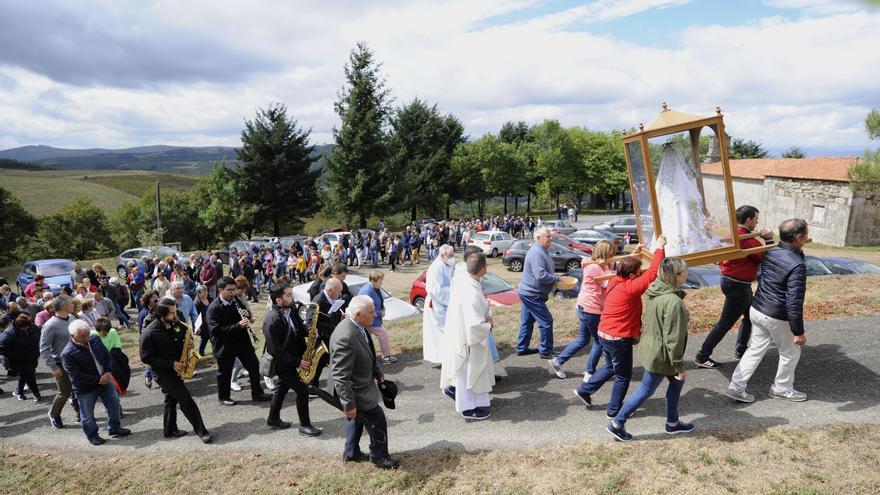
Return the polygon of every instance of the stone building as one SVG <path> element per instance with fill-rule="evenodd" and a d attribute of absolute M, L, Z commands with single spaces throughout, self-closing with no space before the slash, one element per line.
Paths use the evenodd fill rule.
<path fill-rule="evenodd" d="M 761 213 L 761 227 L 775 231 L 783 220 L 794 217 L 806 219 L 810 226 L 811 237 L 817 242 L 838 246 L 880 245 L 880 196 L 862 191 L 855 192 L 850 188 L 847 171 L 858 159 L 853 157 L 816 157 L 801 159 L 754 159 L 730 160 L 730 165 L 736 206 L 747 204 L 757 207 Z M 726 204 L 720 161 L 701 165 L 707 206 Z"/>

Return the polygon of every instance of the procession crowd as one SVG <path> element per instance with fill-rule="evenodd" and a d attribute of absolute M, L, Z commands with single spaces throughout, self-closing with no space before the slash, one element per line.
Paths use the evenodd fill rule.
<path fill-rule="evenodd" d="M 563 366 L 585 348 L 584 379 L 574 393 L 588 408 L 596 391 L 611 380 L 613 393 L 606 407 L 608 432 L 622 442 L 633 438 L 625 429 L 626 419 L 666 381 L 666 433 L 690 432 L 696 426 L 679 418 L 678 403 L 686 378 L 684 359 L 689 315 L 682 301 L 687 265 L 681 258 L 665 256 L 663 235 L 654 242 L 650 265 L 644 270 L 639 256 L 616 257 L 615 248 L 605 240 L 595 244 L 591 259 L 585 259 L 576 311 L 580 324 L 578 337 L 559 354 L 554 354 L 553 317 L 545 302 L 558 279 L 548 252 L 552 232 L 531 219 L 508 216 L 411 225 L 394 234 L 381 223 L 377 231 L 358 231 L 334 244 L 322 235 L 283 245 L 230 249 L 227 268 L 216 253 L 129 261 L 125 280 L 110 276 L 99 263 L 84 270 L 78 263 L 71 275 L 71 286 L 54 295 L 40 275 L 17 296 L 8 286 L 0 287 L 0 350 L 8 370 L 19 379 L 13 394 L 20 400 L 43 400 L 35 377 L 40 358 L 58 387 L 47 415 L 52 427 L 63 428 L 62 413 L 68 403 L 90 444 L 104 444 L 93 412 L 99 398 L 107 411 L 109 436 L 125 437 L 123 400 L 132 377 L 117 329 L 139 329 L 139 359 L 145 364 L 144 385 L 151 389 L 156 383 L 164 396 L 163 435 L 170 440 L 188 434 L 178 428 L 176 412 L 179 408 L 203 443 L 213 440 L 186 381 L 209 343 L 216 359 L 217 401 L 229 408 L 240 404 L 231 394 L 242 390 L 239 378 L 248 378 L 253 402 L 271 401 L 266 425 L 283 430 L 293 425 L 280 417 L 287 393 L 294 391 L 300 435 L 317 436 L 322 432 L 309 421 L 309 396 L 316 396 L 339 409 L 347 421 L 344 460 L 395 469 L 400 463 L 389 455 L 387 424 L 382 405 L 393 409 L 397 386 L 385 378 L 380 365 L 396 362 L 383 324 L 384 306 L 380 261 L 394 271 L 399 263 L 419 263 L 420 248 L 425 245 L 429 264 L 425 282 L 427 294 L 423 316 L 424 361 L 440 367 L 439 392 L 454 400 L 454 409 L 467 420 L 489 419 L 499 353 L 494 340 L 492 311 L 479 283 L 488 269 L 485 254 L 467 241 L 476 232 L 495 229 L 537 240 L 528 251 L 518 292 L 522 304 L 517 356 L 539 355 L 559 378 L 567 377 Z M 764 355 L 773 345 L 780 351 L 779 368 L 769 396 L 794 401 L 806 400 L 806 395 L 794 389 L 794 372 L 805 341 L 802 310 L 806 282 L 802 247 L 809 237 L 805 221 L 791 218 L 779 225 L 780 244 L 768 251 L 721 263 L 725 301 L 719 320 L 697 354 L 696 367 L 718 368 L 711 353 L 731 327 L 742 317 L 736 349 L 739 360 L 725 395 L 743 403 L 756 400 L 745 388 Z M 345 282 L 349 266 L 373 265 L 368 282 L 354 295 Z M 745 205 L 736 211 L 741 235 L 751 233 L 758 224 L 758 209 Z M 628 397 L 635 344 L 646 372 L 638 389 Z M 295 302 L 290 284 L 310 282 L 311 304 L 304 308 Z M 269 295 L 261 329 L 257 329 L 251 303 L 259 303 L 263 292 Z M 369 454 L 362 452 L 358 443 L 365 428 L 370 438 Z M 540 333 L 538 349 L 530 347 L 535 323 Z M 755 238 L 743 240 L 743 249 L 764 245 Z M 772 233 L 762 230 L 758 236 L 771 243 Z M 458 247 L 464 247 L 463 257 L 456 259 Z M 326 368 L 326 387 L 319 385 Z"/>

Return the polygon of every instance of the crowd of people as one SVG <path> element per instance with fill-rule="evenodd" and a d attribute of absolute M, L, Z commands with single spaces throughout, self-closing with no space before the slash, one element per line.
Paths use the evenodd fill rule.
<path fill-rule="evenodd" d="M 678 257 L 664 257 L 664 236 L 655 239 L 650 265 L 644 270 L 640 256 L 615 257 L 615 248 L 605 240 L 595 245 L 592 259 L 584 259 L 582 283 L 575 310 L 580 324 L 578 337 L 559 354 L 554 354 L 553 315 L 545 303 L 558 278 L 548 253 L 552 231 L 527 219 L 504 217 L 480 221 L 445 221 L 423 229 L 408 227 L 382 252 L 375 248 L 391 237 L 383 225 L 376 237 L 356 232 L 347 246 L 340 242 L 330 252 L 354 251 L 354 257 L 314 255 L 330 246 L 319 237 L 284 248 L 252 245 L 243 252 L 231 250 L 228 269 L 216 253 L 129 262 L 127 281 L 110 277 L 98 263 L 85 270 L 77 264 L 71 275 L 71 286 L 54 295 L 39 276 L 18 296 L 7 285 L 0 288 L 4 308 L 0 349 L 8 369 L 18 376 L 15 398 L 42 400 L 35 373 L 41 357 L 58 387 L 48 413 L 51 426 L 63 429 L 62 413 L 68 402 L 89 443 L 103 444 L 93 412 L 99 397 L 107 412 L 109 436 L 118 438 L 132 433 L 121 425 L 125 415 L 120 399 L 127 391 L 132 374 L 113 320 L 122 328 L 139 329 L 139 358 L 145 365 L 145 387 L 152 388 L 155 381 L 164 397 L 163 436 L 169 439 L 185 436 L 175 420 L 178 407 L 203 443 L 214 440 L 186 383 L 189 352 L 206 353 L 208 342 L 216 359 L 217 401 L 227 407 L 240 405 L 232 393 L 243 390 L 237 379 L 248 377 L 252 402 L 271 402 L 266 423 L 269 428 L 286 429 L 293 425 L 281 418 L 284 399 L 293 390 L 301 435 L 318 436 L 322 432 L 309 421 L 309 395 L 318 396 L 340 409 L 347 421 L 344 461 L 370 461 L 382 468 L 396 468 L 400 463 L 389 455 L 387 423 L 382 406 L 394 408 L 395 384 L 385 379 L 380 365 L 396 362 L 383 324 L 384 306 L 381 289 L 385 274 L 373 268 L 367 283 L 354 295 L 345 281 L 349 265 L 386 256 L 418 264 L 421 242 L 429 245 L 423 332 L 424 361 L 440 367 L 439 392 L 454 400 L 454 409 L 469 421 L 491 417 L 491 395 L 500 358 L 494 338 L 492 310 L 479 284 L 488 267 L 481 248 L 465 243 L 471 230 L 500 229 L 536 239 L 526 256 L 518 294 L 522 301 L 517 356 L 539 355 L 559 378 L 567 377 L 563 367 L 581 350 L 587 348 L 583 380 L 573 393 L 589 407 L 597 390 L 611 380 L 607 431 L 621 442 L 633 439 L 624 427 L 629 416 L 667 380 L 665 432 L 673 434 L 691 431 L 696 425 L 679 419 L 678 404 L 686 376 L 684 361 L 689 316 L 682 301 L 687 264 Z M 722 365 L 709 356 L 740 316 L 745 316 L 735 348 L 739 361 L 725 395 L 742 403 L 756 400 L 745 388 L 769 347 L 778 347 L 781 362 L 769 396 L 801 402 L 807 395 L 794 389 L 794 373 L 804 341 L 802 306 L 805 287 L 804 244 L 809 236 L 805 221 L 792 218 L 779 227 L 780 246 L 721 264 L 725 302 L 720 318 L 697 355 L 696 367 L 716 368 Z M 751 233 L 758 223 L 758 209 L 745 205 L 736 211 L 741 235 Z M 290 284 L 314 278 L 308 292 L 312 303 L 304 308 L 295 302 Z M 645 372 L 639 389 L 628 397 L 636 343 Z M 258 330 L 250 303 L 257 303 L 263 291 L 268 294 L 267 311 Z M 361 451 L 359 441 L 365 428 L 370 438 L 370 454 Z M 760 265 L 762 273 L 754 297 L 750 290 Z M 540 335 L 537 349 L 531 345 L 535 322 Z M 463 257 L 457 261 L 455 246 L 465 246 Z M 327 388 L 318 385 L 325 368 Z M 760 231 L 759 236 L 770 242 L 771 232 Z M 128 308 L 138 310 L 136 319 L 127 315 Z"/>

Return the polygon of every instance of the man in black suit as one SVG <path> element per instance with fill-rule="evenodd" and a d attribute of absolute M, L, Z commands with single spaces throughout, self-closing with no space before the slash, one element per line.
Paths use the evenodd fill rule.
<path fill-rule="evenodd" d="M 218 297 L 212 301 L 206 312 L 206 318 L 218 367 L 218 397 L 221 404 L 234 407 L 237 403 L 230 397 L 230 385 L 232 369 L 237 357 L 248 372 L 251 385 L 252 400 L 256 402 L 270 401 L 271 396 L 264 393 L 260 383 L 259 365 L 248 328 L 250 324 L 249 319 L 239 313 L 239 306 L 235 296 L 236 282 L 231 277 L 222 277 L 217 284 Z"/>
<path fill-rule="evenodd" d="M 167 298 L 161 300 L 154 309 L 156 318 L 144 328 L 140 338 L 140 355 L 142 362 L 149 365 L 165 397 L 163 423 L 163 433 L 165 438 L 183 437 L 187 433 L 177 428 L 176 409 L 178 405 L 193 427 L 195 432 L 204 443 L 209 443 L 213 440 L 205 426 L 199 409 L 178 373 L 186 364 L 178 361 L 182 356 L 186 328 L 177 321 L 177 307 L 173 300 Z"/>
<path fill-rule="evenodd" d="M 309 415 L 309 404 L 307 387 L 300 379 L 298 372 L 299 367 L 307 368 L 312 364 L 302 358 L 306 348 L 307 329 L 294 309 L 294 299 L 290 287 L 285 284 L 274 285 L 270 292 L 270 297 L 274 304 L 266 314 L 263 323 L 263 331 L 266 341 L 266 352 L 273 357 L 276 374 L 280 380 L 275 389 L 270 407 L 267 425 L 273 428 L 285 429 L 290 427 L 291 423 L 280 420 L 280 413 L 283 403 L 289 389 L 293 389 L 296 395 L 296 406 L 300 424 L 299 433 L 308 436 L 317 436 L 321 434 L 321 430 L 311 425 Z"/>
<path fill-rule="evenodd" d="M 318 304 L 317 330 L 320 340 L 329 347 L 331 335 L 344 316 L 344 311 L 348 304 L 349 300 L 342 297 L 342 282 L 332 277 L 326 280 L 324 287 L 311 301 Z M 329 356 L 325 354 L 317 363 L 317 370 L 311 384 L 317 388 L 322 371 L 329 362 Z M 311 322 L 314 315 L 315 308 L 311 307 L 309 311 L 306 321 Z M 342 302 L 341 307 L 337 300 Z M 334 305 L 338 306 L 335 310 Z"/>
<path fill-rule="evenodd" d="M 348 419 L 344 457 L 344 461 L 359 462 L 370 460 L 377 466 L 384 469 L 392 469 L 399 467 L 399 461 L 390 457 L 388 450 L 387 423 L 383 410 L 379 405 L 379 394 L 377 382 L 384 382 L 384 376 L 379 367 L 373 342 L 366 330 L 373 320 L 375 313 L 372 301 L 369 296 L 356 296 L 350 303 L 348 315 L 337 327 L 333 333 L 330 344 L 331 366 L 331 381 L 342 406 L 345 415 Z M 370 437 L 370 456 L 361 452 L 359 442 L 365 426 Z"/>

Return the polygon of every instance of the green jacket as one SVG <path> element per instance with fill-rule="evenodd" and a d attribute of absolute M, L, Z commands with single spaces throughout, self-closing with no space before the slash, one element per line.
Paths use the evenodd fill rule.
<path fill-rule="evenodd" d="M 685 292 L 673 288 L 658 279 L 651 284 L 646 293 L 648 301 L 645 310 L 645 324 L 639 346 L 639 355 L 645 369 L 656 374 L 671 376 L 684 371 L 683 357 L 687 343 L 689 314 L 683 303 Z"/>

